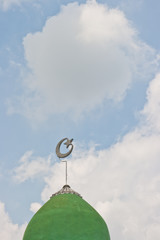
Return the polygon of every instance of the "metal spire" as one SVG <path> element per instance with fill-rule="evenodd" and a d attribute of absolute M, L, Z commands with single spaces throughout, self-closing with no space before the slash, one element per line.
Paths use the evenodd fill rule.
<path fill-rule="evenodd" d="M 57 144 L 56 149 L 56 155 L 57 155 L 59 159 L 64 158 L 70 155 L 73 149 L 73 145 L 72 143 L 73 139 L 69 140 L 68 138 L 65 138 L 63 139 Z M 71 147 L 71 149 L 66 153 L 62 153 L 60 152 L 60 148 L 62 144 L 65 140 L 67 141 L 63 144 L 67 146 L 66 147 L 67 149 L 70 145 Z M 67 176 L 68 178 L 67 170 L 68 172 L 67 165 L 67 161 L 65 160 L 61 160 L 61 161 L 66 163 L 65 172 L 65 181 L 67 186 Z"/>

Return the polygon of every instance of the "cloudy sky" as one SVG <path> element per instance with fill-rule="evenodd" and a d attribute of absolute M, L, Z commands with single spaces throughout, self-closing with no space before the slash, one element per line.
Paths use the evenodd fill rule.
<path fill-rule="evenodd" d="M 72 156 L 68 160 L 68 181 L 72 188 L 83 196 L 106 220 L 112 240 L 159 240 L 160 232 L 160 33 L 159 29 L 160 15 L 160 0 L 92 0 L 88 1 L 82 0 L 0 0 L 0 118 L 1 122 L 0 127 L 0 239 L 7 240 L 21 240 L 26 226 L 33 215 L 50 197 L 53 193 L 59 190 L 65 183 L 64 164 L 60 162 L 55 153 L 55 147 L 63 137 L 74 138 L 74 150 Z"/>

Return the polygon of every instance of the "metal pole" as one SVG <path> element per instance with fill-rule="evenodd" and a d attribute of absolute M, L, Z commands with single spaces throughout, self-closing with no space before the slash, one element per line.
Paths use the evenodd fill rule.
<path fill-rule="evenodd" d="M 68 177 L 67 172 L 67 161 L 63 160 L 61 161 L 66 163 L 65 166 L 66 164 L 65 171 L 65 180 L 67 186 L 67 175 Z"/>
<path fill-rule="evenodd" d="M 67 184 L 67 160 L 66 162 L 66 186 Z"/>

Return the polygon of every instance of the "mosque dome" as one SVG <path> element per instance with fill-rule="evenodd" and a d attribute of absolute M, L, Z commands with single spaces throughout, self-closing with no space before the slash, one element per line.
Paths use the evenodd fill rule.
<path fill-rule="evenodd" d="M 108 229 L 106 223 L 96 210 L 84 200 L 82 198 L 78 193 L 71 189 L 69 185 L 64 185 L 62 189 L 56 193 L 52 195 L 49 201 L 43 205 L 40 209 L 33 217 L 29 223 L 24 234 L 23 240 L 110 240 Z"/>

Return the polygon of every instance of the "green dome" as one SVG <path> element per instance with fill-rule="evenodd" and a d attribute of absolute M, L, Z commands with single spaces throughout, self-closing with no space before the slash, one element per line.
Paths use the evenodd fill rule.
<path fill-rule="evenodd" d="M 102 218 L 95 209 L 91 207 L 88 203 L 81 198 L 79 194 L 73 191 L 70 187 L 66 185 L 58 193 L 53 195 L 49 201 L 45 204 L 42 207 L 33 217 L 29 223 L 24 234 L 23 240 L 85 240 L 110 240 L 108 229 L 106 224 Z M 70 191 L 65 193 L 66 187 L 67 186 Z"/>

